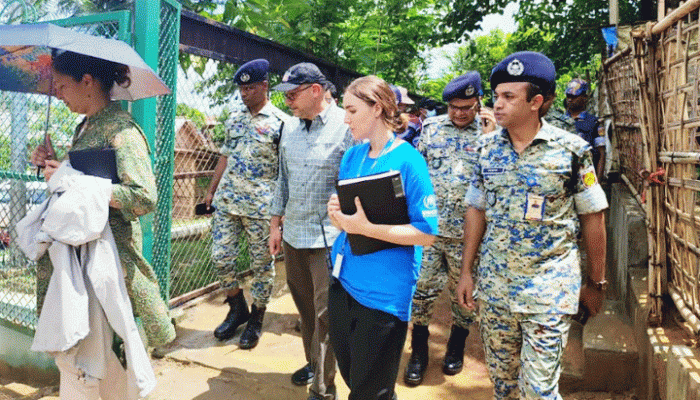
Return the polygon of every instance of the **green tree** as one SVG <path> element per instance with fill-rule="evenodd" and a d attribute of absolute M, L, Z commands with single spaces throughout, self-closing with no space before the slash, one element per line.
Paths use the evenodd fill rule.
<path fill-rule="evenodd" d="M 407 2 L 400 0 L 233 0 L 229 1 L 184 1 L 183 6 L 193 11 L 222 22 L 259 35 L 364 74 L 376 74 L 389 81 L 415 90 L 424 67 L 421 54 L 434 46 L 460 40 L 471 30 L 476 29 L 484 15 L 502 10 L 510 0 L 491 0 L 472 3 L 455 0 L 427 0 L 419 2 Z"/>
<path fill-rule="evenodd" d="M 567 73 L 592 61 L 595 55 L 603 54 L 605 50 L 605 44 L 602 38 L 600 28 L 608 25 L 609 10 L 608 5 L 608 0 L 578 0 L 546 2 L 531 0 L 529 1 L 520 1 L 519 13 L 515 17 L 519 24 L 518 34 L 524 34 L 530 31 L 528 35 L 521 37 L 516 50 L 531 50 L 535 48 L 545 53 L 553 60 L 559 71 Z M 640 2 L 632 0 L 619 0 L 620 16 L 620 25 L 637 23 L 641 18 Z M 538 35 L 545 36 L 552 36 L 553 40 L 546 46 L 538 45 L 537 40 Z"/>

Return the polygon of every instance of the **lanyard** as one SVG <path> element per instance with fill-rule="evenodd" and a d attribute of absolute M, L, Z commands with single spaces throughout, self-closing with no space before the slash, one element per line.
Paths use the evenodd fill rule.
<path fill-rule="evenodd" d="M 370 167 L 369 173 L 371 173 L 380 158 L 391 150 L 396 137 L 393 135 L 392 137 L 386 144 L 380 153 L 374 161 Z M 371 144 L 368 148 L 368 152 L 364 156 L 358 168 L 357 176 L 355 177 L 360 177 L 362 169 L 371 149 Z"/>

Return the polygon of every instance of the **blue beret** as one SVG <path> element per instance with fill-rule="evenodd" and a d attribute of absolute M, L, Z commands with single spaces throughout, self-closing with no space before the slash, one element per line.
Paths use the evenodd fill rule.
<path fill-rule="evenodd" d="M 587 93 L 589 87 L 586 81 L 579 78 L 575 78 L 568 83 L 566 89 L 565 94 L 573 96 L 579 96 Z"/>
<path fill-rule="evenodd" d="M 233 79 L 237 85 L 243 85 L 250 84 L 267 80 L 269 68 L 269 62 L 264 59 L 256 59 L 243 64 L 236 72 Z"/>
<path fill-rule="evenodd" d="M 476 71 L 470 71 L 455 78 L 446 85 L 442 94 L 442 100 L 448 102 L 453 99 L 468 99 L 474 97 L 483 95 L 480 74 Z"/>
<path fill-rule="evenodd" d="M 500 83 L 515 82 L 529 82 L 539 86 L 543 91 L 546 94 L 554 91 L 556 84 L 556 70 L 552 61 L 542 53 L 527 51 L 512 53 L 493 68 L 490 78 L 490 83 L 493 91 Z"/>

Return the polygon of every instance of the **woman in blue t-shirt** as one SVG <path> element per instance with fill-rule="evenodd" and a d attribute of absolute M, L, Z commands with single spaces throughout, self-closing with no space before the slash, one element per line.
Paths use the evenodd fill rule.
<path fill-rule="evenodd" d="M 333 245 L 333 276 L 329 296 L 329 333 L 341 374 L 350 389 L 349 400 L 379 399 L 388 400 L 395 398 L 394 388 L 410 315 L 411 302 L 416 286 L 422 254 L 422 246 L 431 246 L 437 234 L 437 212 L 434 193 L 425 160 L 410 144 L 394 137 L 398 113 L 393 93 L 386 82 L 374 75 L 355 79 L 346 90 L 343 102 L 346 113 L 345 122 L 350 126 L 354 139 L 364 142 L 348 150 L 342 159 L 338 179 L 355 178 L 390 171 L 399 171 L 402 179 L 410 223 L 403 225 L 382 225 L 369 222 L 358 198 L 354 199 L 358 211 L 352 215 L 342 214 L 337 194 L 330 197 L 328 204 L 328 212 L 331 220 L 342 232 Z M 361 235 L 401 245 L 363 255 L 354 255 L 346 238 L 348 233 Z"/>

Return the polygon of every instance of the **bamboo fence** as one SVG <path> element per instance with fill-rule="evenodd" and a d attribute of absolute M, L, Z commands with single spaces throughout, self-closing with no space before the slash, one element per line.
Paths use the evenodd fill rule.
<path fill-rule="evenodd" d="M 649 293 L 651 300 L 650 322 L 661 322 L 662 294 L 668 294 L 684 318 L 686 327 L 696 336 L 700 336 L 700 45 L 699 0 L 691 0 L 672 12 L 661 21 L 632 31 L 634 45 L 628 52 L 619 54 L 604 63 L 604 78 L 613 112 L 614 128 L 621 175 L 645 210 L 650 253 L 649 262 Z M 646 178 L 660 167 L 666 172 L 661 185 Z"/>

